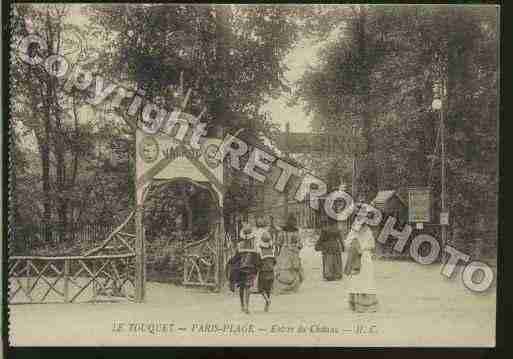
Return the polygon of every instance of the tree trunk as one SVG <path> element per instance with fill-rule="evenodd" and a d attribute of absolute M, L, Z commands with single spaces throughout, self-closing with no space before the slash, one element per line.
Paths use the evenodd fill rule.
<path fill-rule="evenodd" d="M 42 185 L 44 197 L 43 200 L 43 223 L 44 233 L 43 235 L 45 242 L 50 240 L 50 231 L 49 227 L 51 219 L 51 205 L 50 182 L 50 177 L 49 154 L 49 147 L 47 142 L 42 144 L 41 145 L 41 150 L 42 172 Z"/>
<path fill-rule="evenodd" d="M 215 77 L 211 84 L 212 88 L 210 93 L 214 94 L 209 104 L 214 120 L 214 128 L 210 129 L 211 133 L 208 135 L 219 136 L 219 130 L 226 122 L 229 123 L 231 122 L 227 115 L 229 111 L 229 107 L 227 103 L 227 95 L 221 91 L 227 86 L 223 84 L 226 82 L 227 65 L 228 41 L 229 36 L 228 21 L 230 15 L 228 6 L 214 6 L 213 12 L 216 31 L 215 48 Z"/>
<path fill-rule="evenodd" d="M 362 156 L 361 166 L 362 170 L 360 180 L 362 185 L 360 193 L 363 198 L 368 199 L 377 191 L 377 176 L 376 165 L 374 156 L 375 148 L 372 136 L 372 120 L 369 106 L 371 102 L 370 97 L 370 72 L 371 72 L 367 50 L 367 36 L 365 32 L 367 24 L 367 10 L 362 7 L 357 20 L 357 44 L 359 63 L 359 75 L 358 77 L 360 85 L 359 93 L 361 110 L 360 110 L 362 125 L 362 133 L 365 144 L 365 152 Z"/>
<path fill-rule="evenodd" d="M 42 99 L 45 105 L 45 112 L 43 116 L 44 126 L 44 132 L 43 137 L 37 136 L 40 141 L 40 150 L 42 170 L 43 207 L 43 237 L 46 242 L 51 240 L 51 234 L 50 225 L 52 208 L 50 176 L 50 139 L 52 130 L 50 114 L 50 103 L 47 94 L 42 93 Z"/>

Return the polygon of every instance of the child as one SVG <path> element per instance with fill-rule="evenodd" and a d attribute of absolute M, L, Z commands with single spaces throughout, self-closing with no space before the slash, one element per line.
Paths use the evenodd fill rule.
<path fill-rule="evenodd" d="M 239 290 L 241 305 L 241 309 L 244 313 L 249 314 L 249 309 L 250 289 L 253 283 L 257 273 L 257 265 L 258 257 L 256 245 L 256 237 L 251 227 L 246 225 L 241 234 L 238 244 L 238 253 L 239 259 L 237 282 Z"/>
<path fill-rule="evenodd" d="M 271 301 L 271 293 L 274 281 L 274 267 L 276 263 L 276 260 L 274 256 L 274 249 L 271 240 L 271 235 L 266 231 L 262 233 L 262 235 L 258 244 L 259 262 L 258 285 L 258 289 L 264 298 L 265 302 L 264 311 L 268 312 Z"/>

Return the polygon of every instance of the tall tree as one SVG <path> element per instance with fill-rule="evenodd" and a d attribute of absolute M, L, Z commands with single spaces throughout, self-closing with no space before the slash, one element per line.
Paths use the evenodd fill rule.
<path fill-rule="evenodd" d="M 13 63 L 13 88 L 17 105 L 14 112 L 16 120 L 22 121 L 25 126 L 33 130 L 38 144 L 41 158 L 42 174 L 42 190 L 44 195 L 43 208 L 43 224 L 48 225 L 51 221 L 53 201 L 57 202 L 56 212 L 62 226 L 61 235 L 62 239 L 67 223 L 67 200 L 65 194 L 67 190 L 65 153 L 67 148 L 67 137 L 69 133 L 64 122 L 63 96 L 57 79 L 49 74 L 44 64 L 36 65 L 28 65 L 15 56 Z M 63 20 L 67 10 L 61 6 L 41 6 L 19 5 L 16 10 L 13 20 L 15 38 L 19 39 L 32 33 L 36 33 L 43 39 L 46 49 L 40 49 L 30 48 L 29 52 L 39 51 L 39 55 L 44 59 L 51 55 L 61 53 L 64 27 Z M 51 169 L 53 163 L 55 167 L 55 182 L 51 178 Z"/>
<path fill-rule="evenodd" d="M 219 127 L 229 134 L 240 128 L 246 129 L 241 136 L 257 138 L 263 133 L 270 134 L 276 127 L 259 111 L 268 96 L 274 96 L 284 91 L 288 91 L 283 78 L 285 67 L 282 60 L 299 37 L 300 18 L 308 19 L 308 13 L 291 6 L 244 6 L 222 5 L 211 6 L 181 5 L 129 5 L 92 6 L 91 16 L 96 25 L 96 34 L 104 36 L 109 43 L 108 56 L 103 56 L 106 62 L 102 67 L 108 75 L 126 73 L 126 80 L 145 90 L 149 98 L 161 97 L 166 106 L 173 106 L 173 95 L 180 81 L 180 73 L 184 72 L 184 89 L 192 88 L 188 111 L 198 114 L 206 107 L 203 119 L 207 124 L 211 135 L 217 134 Z M 235 182 L 239 180 L 239 176 L 228 176 Z"/>
<path fill-rule="evenodd" d="M 496 193 L 497 185 L 496 139 L 497 58 L 497 8 L 488 6 L 453 7 L 419 6 L 396 7 L 384 6 L 361 7 L 348 18 L 340 18 L 350 24 L 337 40 L 325 48 L 320 66 L 311 69 L 303 76 L 297 96 L 305 100 L 309 109 L 317 114 L 318 126 L 326 132 L 334 127 L 343 128 L 349 138 L 351 117 L 361 117 L 367 155 L 376 157 L 371 169 L 376 168 L 379 189 L 404 188 L 411 186 L 431 186 L 435 195 L 435 203 L 439 204 L 440 183 L 439 133 L 440 121 L 438 112 L 432 110 L 433 86 L 442 77 L 447 78 L 447 127 L 448 186 L 450 210 L 454 217 L 453 223 L 470 230 L 466 236 L 475 235 L 474 225 L 483 209 L 478 203 L 486 203 L 488 228 L 493 228 L 496 196 L 483 194 Z M 372 184 L 374 175 L 363 173 L 359 182 Z"/>
<path fill-rule="evenodd" d="M 32 66 L 13 53 L 11 67 L 11 79 L 13 98 L 13 113 L 12 120 L 18 140 L 16 144 L 19 151 L 28 158 L 28 171 L 22 176 L 17 178 L 17 208 L 23 209 L 23 214 L 27 223 L 42 223 L 48 230 L 44 232 L 47 240 L 50 234 L 50 224 L 59 224 L 60 240 L 64 239 L 66 233 L 70 233 L 68 226 L 74 222 L 97 221 L 102 212 L 95 210 L 101 206 L 102 197 L 98 198 L 96 203 L 91 203 L 92 193 L 100 188 L 97 173 L 101 177 L 110 172 L 103 159 L 98 158 L 95 148 L 106 142 L 112 137 L 119 137 L 119 132 L 113 124 L 103 124 L 97 121 L 102 110 L 84 112 L 85 107 L 90 108 L 86 101 L 89 94 L 83 91 L 66 91 L 63 85 L 67 78 L 58 78 L 50 74 L 44 63 Z M 29 48 L 30 55 L 36 54 L 44 60 L 51 55 L 70 54 L 66 40 L 77 34 L 84 38 L 84 32 L 78 27 L 66 22 L 70 8 L 63 5 L 50 5 L 18 4 L 11 18 L 14 38 L 17 43 L 27 35 L 39 35 L 45 46 L 36 46 Z M 71 69 L 75 64 L 75 58 L 65 55 Z M 33 161 L 34 149 L 39 157 L 39 164 Z M 15 166 L 22 166 L 23 162 L 17 161 Z M 107 199 L 111 204 L 120 202 Z"/>

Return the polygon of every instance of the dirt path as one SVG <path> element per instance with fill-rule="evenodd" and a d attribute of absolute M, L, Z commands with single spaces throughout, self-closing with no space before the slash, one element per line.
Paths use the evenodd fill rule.
<path fill-rule="evenodd" d="M 252 296 L 251 306 L 253 310 L 249 316 L 239 312 L 238 296 L 229 292 L 217 294 L 160 283 L 147 283 L 147 303 L 16 305 L 10 307 L 11 345 L 224 345 L 332 345 L 341 346 L 364 345 L 369 346 L 398 345 L 459 346 L 493 345 L 495 332 L 495 298 L 494 288 L 490 293 L 478 295 L 470 292 L 463 286 L 458 275 L 450 281 L 440 275 L 440 266 L 424 266 L 410 262 L 376 261 L 376 272 L 380 304 L 379 312 L 372 314 L 355 314 L 348 309 L 344 280 L 337 282 L 322 282 L 320 270 L 321 259 L 311 246 L 305 246 L 302 256 L 307 278 L 298 293 L 275 296 L 269 313 L 263 312 L 263 299 L 257 295 Z M 123 331 L 117 332 L 112 329 L 120 322 L 124 323 Z M 216 324 L 221 329 L 214 333 L 204 332 Z M 237 328 L 254 331 L 248 334 L 237 333 Z M 161 326 L 153 329 L 161 332 L 150 332 L 152 324 Z M 136 331 L 134 323 L 142 323 Z M 174 329 L 169 333 L 170 324 Z"/>

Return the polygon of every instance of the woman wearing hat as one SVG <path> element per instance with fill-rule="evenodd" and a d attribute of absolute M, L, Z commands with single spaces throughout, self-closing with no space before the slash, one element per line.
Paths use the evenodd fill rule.
<path fill-rule="evenodd" d="M 378 303 L 376 292 L 374 268 L 374 264 L 372 258 L 372 252 L 375 247 L 375 241 L 371 230 L 365 222 L 365 217 L 358 213 L 344 244 L 348 252 L 348 257 L 346 261 L 345 273 L 349 276 L 349 303 L 352 310 L 358 312 L 376 312 Z"/>
<path fill-rule="evenodd" d="M 236 276 L 236 284 L 239 288 L 239 292 L 241 304 L 241 310 L 249 315 L 249 309 L 250 289 L 252 286 L 257 274 L 257 266 L 258 256 L 256 244 L 256 237 L 252 228 L 248 225 L 246 225 L 241 232 L 240 239 L 237 246 L 239 260 L 238 271 L 238 276 Z"/>
<path fill-rule="evenodd" d="M 303 270 L 299 253 L 302 248 L 301 240 L 299 235 L 299 231 L 296 218 L 294 214 L 290 214 L 284 227 L 282 227 L 282 232 L 279 237 L 280 251 L 277 258 L 276 271 L 276 289 L 281 292 L 288 292 L 295 291 L 298 289 L 304 278 Z"/>
<path fill-rule="evenodd" d="M 328 222 L 325 228 L 320 233 L 319 239 L 315 245 L 315 251 L 322 251 L 322 256 L 323 278 L 328 281 L 341 280 L 343 275 L 342 252 L 343 250 L 342 237 L 335 220 L 328 218 Z"/>
<path fill-rule="evenodd" d="M 274 281 L 274 267 L 276 264 L 276 260 L 274 256 L 274 250 L 269 232 L 265 231 L 264 230 L 258 243 L 259 262 L 258 281 L 258 289 L 264 298 L 265 302 L 264 310 L 268 312 L 271 301 L 271 293 Z"/>

